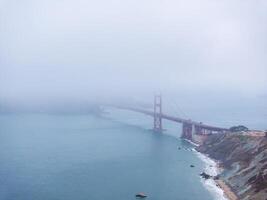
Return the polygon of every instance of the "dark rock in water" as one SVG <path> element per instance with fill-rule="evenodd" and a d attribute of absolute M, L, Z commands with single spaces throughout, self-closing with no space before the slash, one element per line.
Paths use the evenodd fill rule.
<path fill-rule="evenodd" d="M 146 198 L 148 196 L 143 193 L 139 193 L 135 195 L 137 199 L 138 198 Z"/>
<path fill-rule="evenodd" d="M 192 165 L 190 165 L 191 168 L 192 166 L 192 168 L 196 166 Z"/>
<path fill-rule="evenodd" d="M 182 150 L 180 149 L 182 148 L 178 147 L 179 150 Z"/>
<path fill-rule="evenodd" d="M 209 179 L 213 177 L 212 176 L 204 172 L 203 171 L 200 175 L 201 177 L 205 179 Z"/>

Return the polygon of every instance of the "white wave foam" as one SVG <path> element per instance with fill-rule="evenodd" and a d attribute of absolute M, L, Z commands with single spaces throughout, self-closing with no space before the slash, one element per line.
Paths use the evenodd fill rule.
<path fill-rule="evenodd" d="M 214 199 L 219 200 L 227 200 L 229 199 L 225 197 L 224 192 L 222 189 L 216 186 L 216 182 L 212 179 L 206 179 L 208 180 L 202 179 L 201 180 L 201 181 L 205 187 L 214 197 Z M 219 174 L 220 172 L 219 168 L 217 166 L 217 162 L 213 160 L 207 156 L 198 152 L 195 149 L 194 151 L 201 160 L 206 164 L 204 170 L 204 172 L 210 175 L 215 176 Z"/>
<path fill-rule="evenodd" d="M 196 152 L 197 155 L 206 165 L 204 169 L 204 171 L 208 174 L 212 176 L 215 176 L 219 174 L 220 172 L 217 166 L 217 162 L 213 160 L 207 156 L 199 152 L 195 151 L 193 152 Z"/>
<path fill-rule="evenodd" d="M 221 188 L 217 187 L 215 181 L 211 179 L 205 180 L 202 179 L 201 181 L 204 185 L 207 190 L 213 195 L 214 199 L 219 200 L 227 200 L 229 199 L 225 197 L 224 194 L 223 190 Z"/>
<path fill-rule="evenodd" d="M 188 139 L 183 139 L 186 141 L 190 143 L 195 146 L 201 146 L 199 144 L 195 143 Z"/>

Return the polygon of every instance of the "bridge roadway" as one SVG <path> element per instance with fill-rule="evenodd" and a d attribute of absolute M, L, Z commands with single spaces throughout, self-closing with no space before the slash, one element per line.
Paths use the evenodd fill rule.
<path fill-rule="evenodd" d="M 162 119 L 164 119 L 180 123 L 185 124 L 193 125 L 202 129 L 208 130 L 211 131 L 228 131 L 229 129 L 213 126 L 190 120 L 177 117 L 175 117 L 161 113 L 162 114 L 157 114 L 160 115 Z M 120 109 L 127 110 L 128 110 L 140 113 L 154 117 L 154 115 L 155 115 L 153 111 L 149 111 L 142 109 L 130 107 L 124 106 L 117 106 L 115 107 Z"/>

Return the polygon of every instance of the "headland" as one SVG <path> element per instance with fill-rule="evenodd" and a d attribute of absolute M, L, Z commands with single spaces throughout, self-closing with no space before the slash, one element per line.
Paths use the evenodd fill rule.
<path fill-rule="evenodd" d="M 216 160 L 220 169 L 221 173 L 214 177 L 205 176 L 208 178 L 213 178 L 215 181 L 217 186 L 223 190 L 226 197 L 230 200 L 267 200 L 267 137 L 263 131 L 248 131 L 246 132 L 240 132 L 211 135 L 204 140 L 202 144 L 195 148 L 196 150 L 208 156 L 212 159 Z"/>

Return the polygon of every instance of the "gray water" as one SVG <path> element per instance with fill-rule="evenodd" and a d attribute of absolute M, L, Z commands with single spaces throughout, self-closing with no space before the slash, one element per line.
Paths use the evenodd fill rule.
<path fill-rule="evenodd" d="M 150 200 L 213 200 L 213 196 L 203 185 L 198 174 L 203 170 L 204 164 L 193 152 L 183 148 L 191 148 L 191 145 L 177 138 L 180 133 L 180 127 L 175 124 L 164 124 L 169 129 L 163 134 L 158 134 L 151 131 L 152 119 L 148 117 L 117 111 L 100 116 L 86 115 L 58 115 L 36 114 L 16 114 L 0 115 L 0 200 L 104 200 L 108 199 L 125 200 L 135 199 L 136 192 L 145 192 Z M 190 164 L 194 164 L 196 168 L 190 168 Z M 182 151 L 177 149 L 183 147 Z"/>

